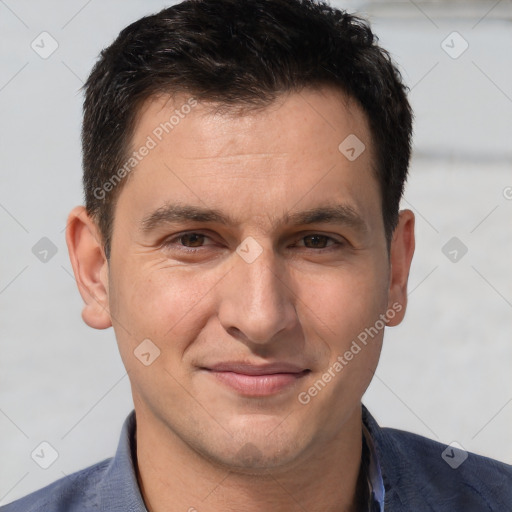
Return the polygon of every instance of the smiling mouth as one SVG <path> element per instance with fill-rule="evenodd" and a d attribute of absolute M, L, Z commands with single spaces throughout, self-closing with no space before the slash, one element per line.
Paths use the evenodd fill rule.
<path fill-rule="evenodd" d="M 297 366 L 285 363 L 277 363 L 261 366 L 252 365 L 243 363 L 222 363 L 209 368 L 202 368 L 215 378 L 217 381 L 244 396 L 260 397 L 272 395 L 290 388 L 312 371 L 308 369 L 302 369 Z"/>

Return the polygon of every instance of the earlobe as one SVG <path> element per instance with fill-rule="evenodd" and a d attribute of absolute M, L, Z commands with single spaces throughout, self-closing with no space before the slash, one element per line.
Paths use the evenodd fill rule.
<path fill-rule="evenodd" d="M 112 325 L 109 309 L 108 292 L 108 264 L 102 246 L 100 233 L 95 223 L 89 216 L 83 206 L 77 206 L 70 213 L 67 220 L 66 239 L 69 255 L 75 277 L 81 296 L 85 303 L 82 313 L 82 317 L 85 323 L 91 327 L 98 329 L 105 329 Z"/>
<path fill-rule="evenodd" d="M 402 210 L 400 213 L 399 222 L 394 232 L 391 244 L 390 257 L 390 278 L 388 300 L 388 308 L 392 308 L 396 313 L 393 318 L 387 322 L 387 326 L 396 326 L 404 319 L 407 303 L 407 287 L 410 268 L 415 247 L 415 241 L 414 230 L 415 218 L 412 210 Z"/>

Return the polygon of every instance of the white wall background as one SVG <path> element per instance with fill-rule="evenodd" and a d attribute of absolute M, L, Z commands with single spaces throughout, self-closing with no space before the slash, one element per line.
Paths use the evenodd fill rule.
<path fill-rule="evenodd" d="M 415 155 L 403 205 L 417 213 L 417 248 L 410 278 L 410 303 L 405 323 L 387 331 L 381 362 L 364 401 L 381 424 L 409 430 L 446 443 L 457 441 L 466 449 L 512 463 L 512 223 L 512 2 L 418 2 L 334 2 L 337 6 L 362 12 L 370 19 L 382 43 L 399 64 L 412 91 L 410 97 L 416 113 Z M 109 44 L 126 24 L 166 6 L 164 1 L 41 0 L 0 0 L 1 67 L 0 72 L 0 225 L 2 240 L 0 259 L 0 504 L 9 502 L 63 476 L 114 454 L 121 425 L 132 406 L 129 384 L 117 350 L 112 329 L 101 331 L 90 330 L 80 318 L 82 303 L 72 273 L 64 237 L 65 222 L 70 208 L 82 202 L 79 134 L 82 96 L 79 90 L 101 48 Z M 57 449 L 59 457 L 48 470 L 41 469 L 31 458 L 31 452 L 45 440 Z M 56 51 L 44 60 L 31 47 L 31 42 L 45 30 L 59 43 Z M 45 263 L 36 258 L 31 249 L 43 237 L 49 238 L 58 252 Z M 454 264 L 441 250 L 453 236 L 467 247 L 467 253 Z M 466 44 L 451 32 L 458 31 L 469 46 L 457 59 L 447 55 L 441 44 L 454 55 Z"/>

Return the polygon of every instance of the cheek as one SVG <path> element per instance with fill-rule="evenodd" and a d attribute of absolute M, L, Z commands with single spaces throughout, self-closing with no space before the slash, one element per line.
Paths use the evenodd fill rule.
<path fill-rule="evenodd" d="M 359 273 L 354 269 L 336 272 L 322 283 L 309 287 L 309 298 L 307 302 L 311 310 L 308 315 L 309 320 L 315 324 L 315 331 L 328 348 L 329 355 L 318 372 L 315 381 L 309 383 L 300 396 L 301 404 L 308 402 L 311 410 L 325 425 L 338 424 L 347 410 L 355 407 L 368 387 L 377 366 L 382 345 L 384 324 L 379 316 L 386 313 L 387 301 L 386 275 L 377 267 L 366 266 L 364 272 Z"/>
<path fill-rule="evenodd" d="M 365 265 L 358 268 L 352 267 L 338 268 L 318 279 L 303 280 L 300 286 L 300 295 L 305 306 L 304 310 L 318 326 L 322 331 L 322 336 L 331 341 L 332 348 L 340 350 L 363 330 L 373 325 L 379 317 L 384 312 L 387 305 L 387 284 L 385 271 L 378 265 Z"/>
<path fill-rule="evenodd" d="M 168 348 L 172 347 L 172 353 L 182 353 L 201 328 L 201 317 L 205 317 L 205 309 L 208 305 L 207 296 L 208 292 L 216 283 L 215 277 L 181 269 L 159 268 L 155 267 L 148 269 L 141 265 L 135 266 L 131 272 L 127 268 L 122 274 L 131 278 L 123 278 L 117 283 L 115 296 L 111 302 L 115 309 L 112 313 L 120 327 L 119 334 L 124 339 L 125 350 L 132 349 L 144 339 L 149 338 L 161 349 L 169 353 Z M 130 332 L 128 341 L 126 331 Z"/>

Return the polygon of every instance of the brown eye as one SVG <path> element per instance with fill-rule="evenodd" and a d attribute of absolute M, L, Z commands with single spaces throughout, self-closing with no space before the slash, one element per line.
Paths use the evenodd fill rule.
<path fill-rule="evenodd" d="M 182 235 L 178 238 L 182 244 L 183 245 L 187 247 L 200 247 L 204 241 L 205 237 L 206 236 L 201 234 L 195 233 L 190 233 Z"/>
<path fill-rule="evenodd" d="M 189 232 L 178 235 L 164 241 L 163 243 L 163 247 L 174 250 L 180 250 L 184 251 L 193 252 L 200 248 L 206 247 L 212 244 L 207 244 L 206 241 L 211 239 L 206 235 L 201 233 L 193 232 Z"/>
<path fill-rule="evenodd" d="M 309 248 L 322 249 L 326 247 L 329 240 L 333 240 L 329 237 L 324 235 L 320 235 L 316 234 L 317 235 L 309 235 L 303 238 L 305 246 Z"/>

